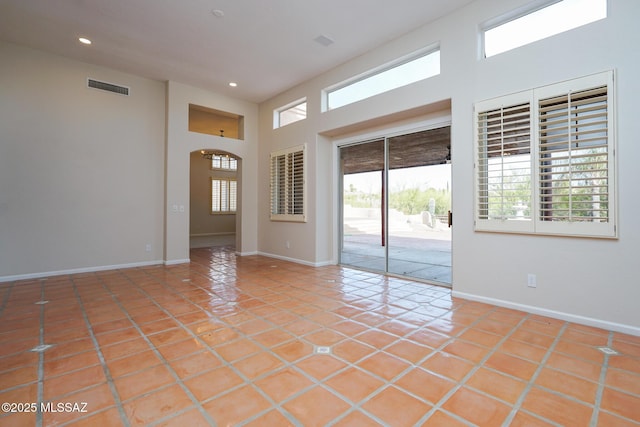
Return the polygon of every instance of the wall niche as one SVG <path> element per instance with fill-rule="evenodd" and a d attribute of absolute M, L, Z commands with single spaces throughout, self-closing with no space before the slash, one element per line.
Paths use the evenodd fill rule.
<path fill-rule="evenodd" d="M 220 136 L 242 140 L 244 140 L 244 117 L 240 115 L 193 104 L 189 104 L 189 131 L 211 135 Z"/>

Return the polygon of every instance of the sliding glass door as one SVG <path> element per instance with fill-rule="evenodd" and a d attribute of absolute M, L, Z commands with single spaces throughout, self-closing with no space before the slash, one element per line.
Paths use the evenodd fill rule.
<path fill-rule="evenodd" d="M 341 174 L 343 186 L 342 205 L 342 233 L 340 259 L 342 264 L 364 269 L 389 273 L 449 285 L 451 281 L 451 230 L 448 224 L 448 213 L 451 208 L 451 175 L 449 126 L 361 143 L 341 148 Z"/>

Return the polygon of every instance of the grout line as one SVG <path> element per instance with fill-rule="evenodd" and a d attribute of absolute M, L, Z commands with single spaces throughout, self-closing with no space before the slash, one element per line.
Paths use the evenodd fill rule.
<path fill-rule="evenodd" d="M 44 400 L 44 351 L 38 353 L 38 374 L 37 397 L 38 406 L 36 413 L 36 427 L 43 427 L 43 415 L 41 409 L 41 404 Z M 40 305 L 39 322 L 39 345 L 44 345 L 45 305 Z M 43 301 L 45 297 L 45 280 L 40 280 L 40 300 Z"/>
<path fill-rule="evenodd" d="M 604 353 L 604 361 L 603 361 L 597 390 L 594 405 L 595 407 L 592 416 L 590 424 L 591 427 L 597 426 L 598 422 L 600 407 L 601 407 L 602 397 L 604 392 L 609 362 L 611 355 Z M 613 332 L 609 330 L 607 345 L 609 348 L 613 348 Z"/>
<path fill-rule="evenodd" d="M 114 399 L 115 404 L 122 422 L 126 427 L 130 426 L 129 420 L 124 411 L 120 397 L 101 349 L 93 330 L 92 326 L 87 315 L 81 296 L 78 292 L 76 284 L 72 277 L 70 278 L 73 291 L 81 310 L 82 316 L 88 331 L 107 381 L 107 383 Z M 98 283 L 101 281 L 98 277 Z"/>

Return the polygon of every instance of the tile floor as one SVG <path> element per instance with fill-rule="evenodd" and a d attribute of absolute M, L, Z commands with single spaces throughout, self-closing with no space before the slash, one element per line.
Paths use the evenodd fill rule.
<path fill-rule="evenodd" d="M 219 249 L 193 249 L 191 264 L 128 269 L 0 284 L 0 402 L 18 403 L 49 402 L 47 412 L 0 413 L 1 426 L 279 426 L 608 426 L 640 426 L 640 338 L 454 298 L 447 289 L 336 266 L 313 268 L 257 256 L 236 258 L 231 251 Z M 608 345 L 621 354 L 609 356 L 596 349 Z M 42 352 L 32 351 L 43 344 L 52 346 Z"/>

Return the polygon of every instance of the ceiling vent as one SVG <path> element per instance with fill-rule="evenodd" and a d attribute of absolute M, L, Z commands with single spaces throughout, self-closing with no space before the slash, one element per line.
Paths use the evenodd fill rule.
<path fill-rule="evenodd" d="M 129 96 L 129 88 L 127 87 L 117 85 L 109 83 L 96 80 L 89 78 L 88 81 L 88 87 L 91 88 L 102 90 L 119 94 Z"/>

